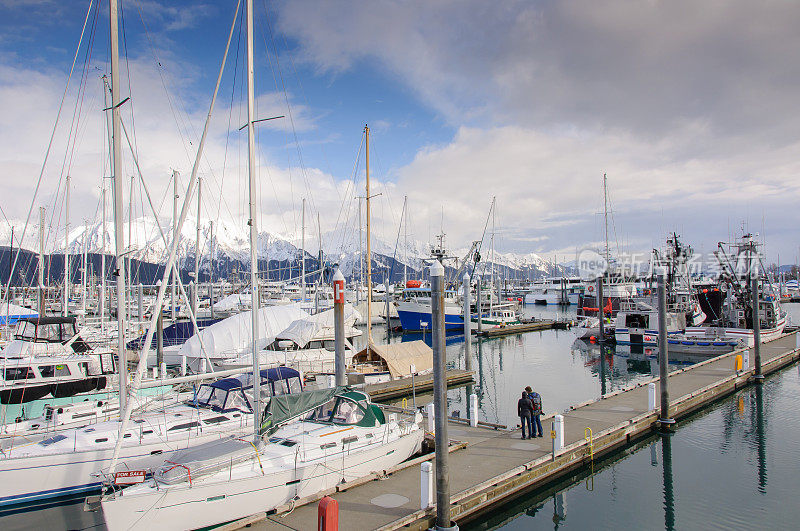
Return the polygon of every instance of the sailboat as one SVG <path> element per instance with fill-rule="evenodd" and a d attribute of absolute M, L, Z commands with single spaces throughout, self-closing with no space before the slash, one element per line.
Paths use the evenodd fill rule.
<path fill-rule="evenodd" d="M 196 528 L 215 525 L 263 510 L 269 510 L 295 497 L 315 493 L 345 479 L 362 476 L 371 471 L 390 467 L 406 459 L 419 450 L 423 437 L 420 425 L 422 418 L 418 412 L 409 418 L 386 414 L 363 393 L 340 388 L 272 398 L 262 421 L 260 383 L 257 377 L 253 383 L 253 433 L 251 437 L 232 436 L 226 441 L 203 445 L 167 456 L 162 466 L 155 470 L 151 479 L 122 490 L 113 489 L 101 498 L 104 520 L 110 529 L 147 529 L 155 525 L 166 528 Z M 256 258 L 257 214 L 254 122 L 253 0 L 246 0 L 247 69 L 247 116 L 250 202 L 251 286 L 253 295 L 252 348 L 253 374 L 259 374 L 260 360 L 258 345 L 258 264 Z M 109 477 L 117 478 L 112 461 Z"/>

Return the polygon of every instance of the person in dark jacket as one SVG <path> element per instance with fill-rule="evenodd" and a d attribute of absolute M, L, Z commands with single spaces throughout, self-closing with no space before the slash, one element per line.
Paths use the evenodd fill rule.
<path fill-rule="evenodd" d="M 543 431 L 540 416 L 543 413 L 542 408 L 542 401 L 541 396 L 537 393 L 528 385 L 525 390 L 528 397 L 532 403 L 533 411 L 531 419 L 533 434 L 531 437 L 543 437 Z"/>
<path fill-rule="evenodd" d="M 522 439 L 533 438 L 534 434 L 532 430 L 532 423 L 531 423 L 533 412 L 533 404 L 527 393 L 523 391 L 521 397 L 518 402 L 518 415 L 521 419 L 522 433 Z M 526 424 L 527 426 L 527 433 L 526 430 Z"/>

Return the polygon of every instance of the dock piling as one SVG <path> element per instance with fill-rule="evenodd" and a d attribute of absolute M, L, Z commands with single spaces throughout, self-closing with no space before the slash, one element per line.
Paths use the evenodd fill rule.
<path fill-rule="evenodd" d="M 477 394 L 473 393 L 469 395 L 469 419 L 471 427 L 477 427 L 478 423 L 478 401 Z"/>
<path fill-rule="evenodd" d="M 603 276 L 601 275 L 597 280 L 597 306 L 599 322 L 598 339 L 599 344 L 605 341 L 604 312 L 603 301 Z"/>
<path fill-rule="evenodd" d="M 564 416 L 559 414 L 554 416 L 551 425 L 552 451 L 554 459 L 564 446 Z"/>
<path fill-rule="evenodd" d="M 659 267 L 657 272 L 658 292 L 659 352 L 659 372 L 661 408 L 659 419 L 658 421 L 662 428 L 676 423 L 669 415 L 668 371 L 668 348 L 666 314 L 666 294 L 665 271 L 665 267 Z"/>
<path fill-rule="evenodd" d="M 427 421 L 426 427 L 426 431 L 430 433 L 435 433 L 436 429 L 435 428 L 435 409 L 433 403 L 429 403 L 425 405 L 425 413 Z"/>
<path fill-rule="evenodd" d="M 482 308 L 481 281 L 481 277 L 479 273 L 475 274 L 477 280 L 476 299 L 477 328 L 478 334 L 483 333 L 482 318 Z"/>
<path fill-rule="evenodd" d="M 754 378 L 758 381 L 763 380 L 762 368 L 760 350 L 760 327 L 759 304 L 759 272 L 757 261 L 754 265 L 754 273 L 752 276 L 751 284 L 753 325 L 755 368 Z"/>
<path fill-rule="evenodd" d="M 420 481 L 420 510 L 426 510 L 434 505 L 433 468 L 430 461 L 426 461 L 421 464 Z"/>
<path fill-rule="evenodd" d="M 657 408 L 656 399 L 656 388 L 655 383 L 648 383 L 648 411 L 653 411 Z"/>
<path fill-rule="evenodd" d="M 434 261 L 430 268 L 431 290 L 432 337 L 433 357 L 435 429 L 436 495 L 436 511 L 437 515 L 435 529 L 452 529 L 450 517 L 450 497 L 448 455 L 449 440 L 448 431 L 446 392 L 446 362 L 445 339 L 444 294 L 444 267 L 440 262 Z"/>
<path fill-rule="evenodd" d="M 335 347 L 335 378 L 337 387 L 346 385 L 346 369 L 345 350 L 344 311 L 345 289 L 345 279 L 338 267 L 333 277 L 334 297 L 334 325 Z"/>
<path fill-rule="evenodd" d="M 470 281 L 469 274 L 465 273 L 463 277 L 462 288 L 463 286 L 463 314 L 464 326 L 465 348 L 465 360 L 466 370 L 471 370 L 471 324 L 470 301 Z"/>

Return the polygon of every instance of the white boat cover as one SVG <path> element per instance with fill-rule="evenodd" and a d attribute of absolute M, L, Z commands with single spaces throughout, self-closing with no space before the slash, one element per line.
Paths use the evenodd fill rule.
<path fill-rule="evenodd" d="M 250 307 L 252 297 L 248 294 L 240 294 L 236 293 L 227 296 L 219 300 L 213 306 L 213 310 L 223 312 L 233 310 L 243 306 Z"/>
<path fill-rule="evenodd" d="M 334 309 L 330 309 L 319 313 L 295 320 L 284 330 L 277 334 L 278 338 L 284 340 L 290 340 L 294 342 L 302 349 L 312 340 L 333 337 L 334 325 Z M 361 319 L 360 313 L 350 304 L 346 303 L 344 306 L 344 314 L 345 328 L 352 327 L 355 325 L 356 321 Z"/>
<path fill-rule="evenodd" d="M 384 345 L 371 344 L 368 355 L 366 348 L 354 356 L 354 364 L 374 361 L 378 358 L 385 364 L 393 379 L 411 376 L 411 365 L 415 367 L 415 375 L 431 371 L 433 367 L 433 351 L 424 341 L 419 340 L 415 341 L 405 342 Z"/>
<path fill-rule="evenodd" d="M 250 348 L 252 340 L 251 317 L 251 310 L 235 315 L 209 326 L 190 338 L 183 344 L 178 352 L 179 357 L 185 355 L 189 358 L 202 358 L 201 337 L 210 358 L 216 358 L 233 357 Z M 263 307 L 258 310 L 259 318 L 258 336 L 256 345 L 258 350 L 265 348 L 269 343 L 273 342 L 277 334 L 298 319 L 306 318 L 310 316 L 296 304 Z"/>
<path fill-rule="evenodd" d="M 38 312 L 35 310 L 9 303 L 0 304 L 0 325 L 6 325 L 6 319 L 8 316 L 8 324 L 14 324 L 19 319 L 25 317 L 38 317 Z"/>

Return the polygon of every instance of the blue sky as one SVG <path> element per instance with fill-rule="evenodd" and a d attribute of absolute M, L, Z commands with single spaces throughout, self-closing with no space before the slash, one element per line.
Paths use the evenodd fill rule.
<path fill-rule="evenodd" d="M 287 98 L 296 128 L 286 120 L 259 125 L 261 224 L 266 230 L 296 237 L 301 199 L 306 196 L 312 219 L 319 213 L 323 231 L 353 227 L 355 196 L 363 193 L 363 160 L 354 183 L 350 182 L 365 122 L 373 129 L 372 170 L 376 189 L 375 230 L 384 240 L 393 241 L 404 195 L 408 195 L 412 237 L 425 241 L 442 225 L 453 248 L 480 237 L 492 197 L 498 196 L 498 247 L 506 251 L 564 256 L 601 240 L 601 175 L 608 173 L 613 212 L 613 245 L 630 251 L 647 251 L 675 230 L 698 249 L 710 250 L 744 226 L 766 240 L 769 260 L 795 261 L 798 251 L 796 203 L 800 165 L 800 101 L 796 97 L 800 82 L 800 7 L 772 0 L 756 7 L 745 1 L 705 4 L 687 1 L 631 3 L 622 1 L 384 2 L 256 1 L 258 117 L 287 113 Z M 193 150 L 206 112 L 233 11 L 234 2 L 162 2 L 140 0 L 123 3 L 138 153 L 146 178 L 158 196 L 166 196 L 172 167 L 188 176 Z M 0 1 L 0 170 L 12 200 L 1 200 L 7 218 L 25 219 L 88 2 Z M 57 208 L 63 160 L 69 160 L 77 189 L 72 199 L 87 212 L 96 211 L 100 177 L 105 171 L 100 76 L 108 66 L 106 3 L 101 4 L 75 148 L 67 144 L 70 116 L 76 106 L 79 75 L 74 79 L 37 203 Z M 240 90 L 231 96 L 231 79 L 239 36 L 236 32 L 202 171 L 209 187 L 204 216 L 225 215 L 240 221 L 244 205 Z M 272 32 L 264 32 L 266 7 Z M 241 83 L 242 40 L 237 77 Z"/>

